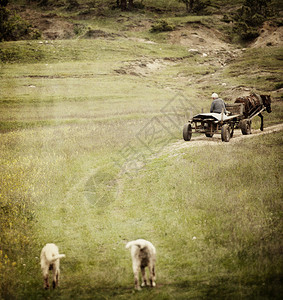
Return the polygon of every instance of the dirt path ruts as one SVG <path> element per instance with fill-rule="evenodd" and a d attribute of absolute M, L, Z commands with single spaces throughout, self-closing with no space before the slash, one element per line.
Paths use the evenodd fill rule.
<path fill-rule="evenodd" d="M 179 155 L 178 151 L 186 148 L 208 146 L 212 146 L 224 144 L 228 145 L 238 143 L 245 139 L 250 138 L 261 135 L 268 134 L 279 131 L 283 130 L 283 123 L 279 124 L 265 128 L 264 131 L 257 130 L 253 130 L 251 135 L 242 135 L 241 130 L 235 130 L 233 138 L 231 139 L 229 143 L 223 143 L 221 140 L 221 135 L 217 134 L 212 138 L 208 138 L 203 135 L 199 136 L 194 136 L 193 134 L 191 141 L 180 140 L 172 144 L 168 145 L 161 151 L 147 158 L 149 161 L 160 157 L 164 155 L 168 155 L 170 157 L 178 156 Z M 73 198 L 76 198 L 76 193 L 84 193 L 87 199 L 89 200 L 86 194 L 89 191 L 86 188 L 87 182 L 93 178 L 94 178 L 93 183 L 95 186 L 95 176 L 98 171 L 100 167 L 92 168 L 86 172 L 85 176 L 80 179 L 66 194 L 65 201 L 69 201 Z M 126 167 L 122 169 L 116 179 L 116 198 L 121 197 L 123 190 L 123 183 L 122 176 L 124 175 Z M 126 172 L 129 176 L 133 175 L 139 168 L 138 169 L 128 170 Z M 90 200 L 93 202 L 93 199 Z"/>
<path fill-rule="evenodd" d="M 195 136 L 195 138 L 193 133 L 191 141 L 185 142 L 187 141 L 182 140 L 178 141 L 173 144 L 166 146 L 160 155 L 165 155 L 167 154 L 172 155 L 176 155 L 176 151 L 183 149 L 192 147 L 205 146 L 210 146 L 222 144 L 224 143 L 221 141 L 221 135 L 219 134 L 214 135 L 213 138 L 208 138 L 204 136 L 206 135 L 199 136 Z M 283 130 L 283 123 L 280 124 L 275 125 L 265 128 L 264 127 L 264 131 L 256 130 L 252 130 L 252 134 L 248 135 L 242 135 L 241 131 L 240 130 L 236 130 L 235 129 L 233 138 L 230 139 L 229 144 L 235 144 L 241 142 L 243 139 L 252 138 L 256 136 L 268 134 L 275 132 L 279 132 L 279 131 Z"/>

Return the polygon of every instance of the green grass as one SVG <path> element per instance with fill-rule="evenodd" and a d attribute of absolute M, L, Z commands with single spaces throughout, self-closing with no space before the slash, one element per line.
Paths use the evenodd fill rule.
<path fill-rule="evenodd" d="M 0 59 L 2 62 L 17 63 L 28 63 L 41 62 L 45 63 L 58 62 L 83 61 L 90 61 L 97 62 L 102 61 L 109 62 L 125 60 L 144 56 L 159 57 L 168 57 L 172 56 L 177 57 L 181 57 L 188 53 L 185 48 L 168 44 L 153 44 L 139 43 L 123 38 L 119 38 L 111 41 L 100 38 L 95 40 L 84 39 L 66 40 L 44 41 L 22 41 L 3 43 L 0 52 Z M 179 54 L 175 53 L 179 50 Z"/>
<path fill-rule="evenodd" d="M 50 126 L 67 123 L 75 123 L 112 120 L 143 119 L 147 120 L 156 115 L 161 115 L 160 109 L 177 93 L 163 89 L 171 86 L 174 90 L 178 81 L 174 79 L 179 71 L 179 67 L 172 67 L 165 59 L 162 68 L 146 77 L 118 73 L 120 69 L 131 68 L 131 64 L 139 66 L 139 61 L 147 63 L 152 62 L 156 59 L 186 57 L 183 61 L 186 65 L 195 60 L 189 57 L 187 51 L 182 47 L 163 44 L 155 44 L 149 45 L 141 42 L 127 41 L 102 41 L 82 40 L 80 41 L 54 41 L 55 47 L 65 49 L 54 61 L 53 57 L 48 56 L 48 52 L 45 47 L 51 45 L 39 44 L 33 41 L 32 48 L 43 47 L 47 62 L 34 63 L 35 57 L 29 57 L 30 63 L 25 56 L 13 63 L 1 64 L 1 85 L 2 97 L 0 101 L 1 121 L 1 131 L 40 126 Z M 5 43 L 3 49 L 10 51 L 15 45 L 20 54 L 22 48 L 30 47 L 30 43 L 22 42 L 10 43 Z M 78 60 L 69 56 L 69 47 L 74 51 L 78 51 Z M 100 57 L 92 61 L 92 57 L 96 52 L 95 45 Z M 109 52 L 112 46 L 114 55 L 101 49 L 108 48 Z M 173 76 L 172 81 L 168 81 L 168 76 Z M 129 56 L 122 54 L 128 52 Z"/>
<path fill-rule="evenodd" d="M 68 138 L 70 131 L 66 128 L 55 135 L 48 136 L 20 133 L 9 133 L 4 136 L 1 154 L 2 176 L 7 179 L 1 184 L 8 199 L 15 199 L 16 195 L 27 195 L 24 201 L 27 206 L 18 219 L 12 219 L 13 213 L 8 214 L 12 223 L 6 233 L 9 238 L 8 246 L 14 245 L 13 252 L 2 246 L 3 256 L 8 253 L 10 264 L 17 263 L 8 270 L 7 279 L 3 281 L 5 299 L 10 293 L 18 298 L 35 298 L 50 294 L 59 299 L 77 298 L 82 299 L 93 297 L 172 299 L 246 297 L 255 298 L 276 297 L 280 291 L 278 283 L 282 269 L 279 251 L 282 238 L 282 205 L 280 199 L 282 192 L 282 181 L 280 175 L 282 168 L 281 155 L 282 133 L 250 139 L 240 144 L 222 144 L 218 146 L 195 148 L 180 151 L 173 157 L 166 155 L 148 161 L 144 168 L 137 172 L 123 175 L 109 154 L 117 159 L 118 153 L 86 149 L 74 141 L 83 133 L 78 128 L 72 133 L 73 141 Z M 132 293 L 132 276 L 129 254 L 124 248 L 125 242 L 138 237 L 149 239 L 156 245 L 158 252 L 157 277 L 158 286 L 156 290 L 143 291 L 138 296 Z M 39 273 L 38 258 L 41 246 L 48 241 L 55 241 L 67 256 L 62 262 L 62 280 L 60 290 L 53 292 L 45 292 L 41 290 L 42 281 Z M 15 226 L 28 226 L 31 220 L 33 225 L 26 233 L 18 229 L 20 237 L 27 243 L 21 245 L 22 250 L 18 249 L 18 236 L 10 230 Z M 257 145 L 257 157 L 254 156 L 254 145 Z M 91 141 L 84 129 L 85 140 Z M 18 141 L 20 136 L 24 137 L 24 144 Z M 9 278 L 17 278 L 12 284 Z M 10 157 L 18 157 L 13 162 Z M 5 220 L 8 215 L 0 215 Z M 8 180 L 8 173 L 13 176 Z M 21 252 L 21 258 L 16 254 Z M 60 132 L 61 138 L 57 139 Z"/>
<path fill-rule="evenodd" d="M 228 77 L 234 77 L 236 82 L 252 86 L 256 89 L 267 90 L 271 91 L 277 89 L 275 85 L 281 82 L 282 74 L 282 54 L 281 47 L 275 47 L 271 48 L 247 49 L 243 56 L 229 66 L 225 72 Z"/>

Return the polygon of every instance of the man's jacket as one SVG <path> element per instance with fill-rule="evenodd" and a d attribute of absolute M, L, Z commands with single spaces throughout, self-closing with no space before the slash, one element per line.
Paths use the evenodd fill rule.
<path fill-rule="evenodd" d="M 214 99 L 211 105 L 210 112 L 213 113 L 221 113 L 222 111 L 223 108 L 224 110 L 225 115 L 227 111 L 226 110 L 225 104 L 223 100 L 220 98 L 216 98 L 218 99 Z"/>

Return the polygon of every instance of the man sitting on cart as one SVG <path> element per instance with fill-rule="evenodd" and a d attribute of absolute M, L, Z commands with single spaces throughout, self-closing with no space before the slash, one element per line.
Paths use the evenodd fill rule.
<path fill-rule="evenodd" d="M 227 114 L 227 111 L 223 99 L 219 98 L 217 93 L 213 93 L 211 97 L 212 97 L 213 101 L 211 105 L 210 112 L 211 113 L 222 113 L 222 109 L 224 113 Z"/>

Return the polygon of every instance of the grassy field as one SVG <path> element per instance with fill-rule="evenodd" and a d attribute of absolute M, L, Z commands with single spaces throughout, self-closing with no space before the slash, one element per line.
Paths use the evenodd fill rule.
<path fill-rule="evenodd" d="M 134 169 L 124 175 L 111 159 L 114 151 L 102 146 L 97 149 L 87 149 L 76 139 L 83 135 L 85 143 L 89 142 L 95 148 L 94 142 L 86 133 L 86 128 L 69 128 L 64 126 L 54 132 L 54 128 L 45 130 L 37 129 L 3 134 L 1 154 L 2 177 L 5 181 L 1 183 L 2 213 L 1 218 L 3 222 L 1 267 L 5 270 L 1 277 L 3 298 L 37 299 L 49 297 L 61 299 L 146 298 L 154 299 L 233 298 L 275 299 L 281 293 L 280 282 L 282 267 L 280 260 L 280 250 L 282 238 L 282 184 L 281 133 L 250 139 L 240 144 L 221 144 L 217 146 L 194 148 L 149 160 L 141 170 Z M 140 237 L 150 239 L 158 248 L 157 289 L 144 291 L 132 294 L 133 281 L 129 253 L 124 249 L 126 241 Z M 41 246 L 48 241 L 55 241 L 67 258 L 61 262 L 62 279 L 60 290 L 47 292 L 43 290 L 38 261 Z M 255 144 L 258 152 L 255 158 Z"/>
<path fill-rule="evenodd" d="M 282 131 L 242 140 L 236 143 L 214 143 L 177 149 L 173 146 L 182 141 L 182 127 L 190 114 L 209 109 L 211 91 L 217 91 L 230 101 L 235 89 L 242 86 L 273 95 L 272 114 L 264 113 L 265 127 L 282 122 L 282 92 L 279 88 L 282 77 L 282 46 L 244 50 L 223 67 L 217 55 L 189 51 L 190 46 L 173 42 L 169 33 L 153 34 L 147 29 L 140 32 L 130 31 L 128 26 L 145 18 L 131 12 L 120 14 L 129 21 L 116 28 L 113 19 L 118 13 L 112 11 L 113 17 L 80 21 L 112 33 L 121 29 L 127 34 L 113 38 L 1 42 L 0 57 L 0 254 L 0 299 L 279 299 L 282 293 L 282 142 Z M 135 292 L 129 251 L 125 249 L 126 242 L 138 238 L 150 240 L 157 247 L 157 288 Z M 40 250 L 48 242 L 55 242 L 67 257 L 61 260 L 61 281 L 58 290 L 44 291 L 39 262 Z M 192 22 L 195 30 L 214 27 L 211 16 L 172 16 L 167 11 L 164 15 L 171 24 L 182 26 Z M 168 9 L 181 8 L 182 4 L 169 0 Z M 253 128 L 259 128 L 259 120 L 255 120 Z M 164 7 L 165 1 L 159 1 L 157 7 Z M 155 15 L 151 12 L 146 17 L 150 19 Z M 152 2 L 148 0 L 143 3 L 150 6 Z"/>

